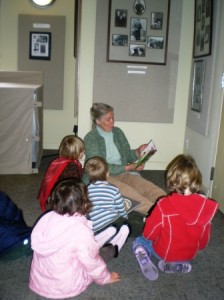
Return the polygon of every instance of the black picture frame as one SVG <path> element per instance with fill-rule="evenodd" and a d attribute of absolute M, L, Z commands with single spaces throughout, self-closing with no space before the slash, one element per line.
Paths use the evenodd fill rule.
<path fill-rule="evenodd" d="M 195 8 L 194 29 L 194 36 L 193 57 L 197 58 L 206 56 L 211 55 L 212 43 L 212 31 L 213 9 L 213 1 L 211 0 L 195 0 Z"/>
<path fill-rule="evenodd" d="M 51 32 L 30 32 L 29 54 L 29 56 L 30 59 L 41 60 L 50 60 L 51 58 Z"/>
<path fill-rule="evenodd" d="M 194 61 L 193 73 L 192 92 L 191 110 L 195 111 L 200 113 L 202 111 L 203 99 L 204 84 L 205 70 L 205 61 L 201 59 L 201 60 Z"/>
<path fill-rule="evenodd" d="M 107 52 L 107 62 L 111 62 L 149 64 L 155 64 L 164 65 L 166 64 L 168 43 L 169 19 L 170 5 L 170 0 L 122 0 L 122 6 L 120 0 L 109 0 L 108 25 Z M 117 18 L 123 15 L 123 20 L 121 21 Z M 141 5 L 143 9 L 138 9 L 137 5 Z M 120 40 L 115 42 L 115 37 Z"/>

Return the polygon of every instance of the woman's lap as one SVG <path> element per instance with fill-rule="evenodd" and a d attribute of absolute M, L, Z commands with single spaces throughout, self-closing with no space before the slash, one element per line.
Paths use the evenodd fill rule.
<path fill-rule="evenodd" d="M 163 190 L 151 182 L 145 179 L 139 175 L 137 174 L 124 173 L 116 176 L 109 176 L 108 181 L 112 184 L 118 187 L 122 195 L 138 201 L 142 204 L 135 210 L 141 212 L 139 213 L 147 214 L 149 210 L 158 198 L 166 194 Z"/>

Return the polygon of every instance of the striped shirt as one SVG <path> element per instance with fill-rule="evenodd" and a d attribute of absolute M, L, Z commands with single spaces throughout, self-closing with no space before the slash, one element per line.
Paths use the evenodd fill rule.
<path fill-rule="evenodd" d="M 127 218 L 127 215 L 122 197 L 119 190 L 116 186 L 112 185 L 106 181 L 97 181 L 88 185 L 88 194 L 89 198 L 93 205 L 93 206 L 89 215 L 90 220 L 93 222 L 93 231 L 95 232 L 108 225 L 119 217 Z"/>

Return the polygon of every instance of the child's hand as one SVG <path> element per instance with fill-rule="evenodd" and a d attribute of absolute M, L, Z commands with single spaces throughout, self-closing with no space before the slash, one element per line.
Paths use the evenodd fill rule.
<path fill-rule="evenodd" d="M 111 272 L 111 279 L 110 283 L 112 283 L 117 282 L 121 280 L 120 277 L 120 275 L 116 272 Z"/>

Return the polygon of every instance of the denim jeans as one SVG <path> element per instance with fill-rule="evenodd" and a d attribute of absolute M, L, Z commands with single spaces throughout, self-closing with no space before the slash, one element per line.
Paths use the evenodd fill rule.
<path fill-rule="evenodd" d="M 159 260 L 163 259 L 159 256 L 157 254 L 154 250 L 152 245 L 152 241 L 150 240 L 148 240 L 141 236 L 137 237 L 133 242 L 133 249 L 134 249 L 139 245 L 143 246 L 147 251 L 150 256 L 153 256 Z"/>

